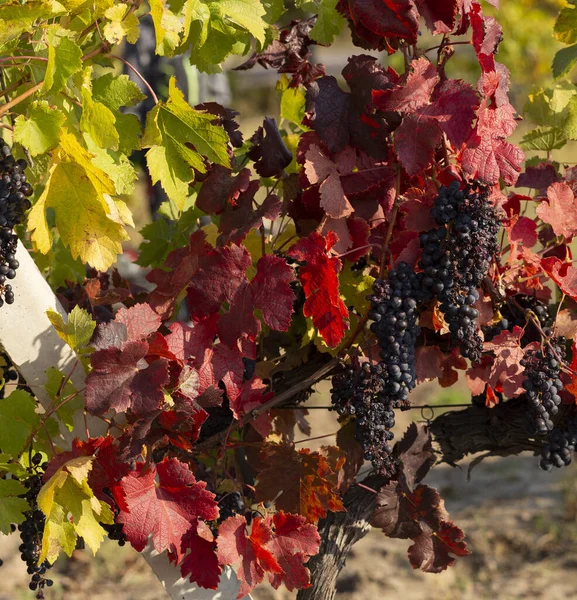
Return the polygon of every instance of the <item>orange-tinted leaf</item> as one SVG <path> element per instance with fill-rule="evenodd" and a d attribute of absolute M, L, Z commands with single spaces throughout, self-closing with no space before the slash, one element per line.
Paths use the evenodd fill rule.
<path fill-rule="evenodd" d="M 319 518 L 325 517 L 328 511 L 336 512 L 345 510 L 338 491 L 338 477 L 330 467 L 326 459 L 317 452 L 304 449 L 297 452 L 291 445 L 269 445 L 264 448 L 260 458 L 266 466 L 259 474 L 256 495 L 257 501 L 275 501 L 277 509 L 305 516 L 309 522 L 317 522 Z"/>

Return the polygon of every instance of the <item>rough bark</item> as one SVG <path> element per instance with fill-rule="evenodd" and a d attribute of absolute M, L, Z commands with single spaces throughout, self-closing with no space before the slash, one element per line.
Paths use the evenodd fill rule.
<path fill-rule="evenodd" d="M 344 502 L 347 512 L 329 513 L 327 517 L 319 522 L 319 532 L 321 536 L 321 544 L 319 553 L 310 559 L 307 565 L 311 572 L 311 587 L 299 591 L 297 600 L 334 600 L 336 593 L 336 580 L 346 561 L 347 556 L 352 546 L 365 536 L 370 529 L 369 519 L 375 508 L 376 497 L 374 493 L 355 485 L 345 493 Z M 368 488 L 377 489 L 388 481 L 383 477 L 371 476 L 363 482 Z"/>

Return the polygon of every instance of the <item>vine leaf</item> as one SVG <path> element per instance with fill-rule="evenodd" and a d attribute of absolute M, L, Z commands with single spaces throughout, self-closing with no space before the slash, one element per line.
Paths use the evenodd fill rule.
<path fill-rule="evenodd" d="M 167 320 L 173 313 L 176 301 L 188 284 L 198 268 L 200 257 L 210 251 L 211 247 L 206 241 L 206 233 L 200 229 L 192 234 L 188 245 L 182 248 L 178 248 L 170 252 L 166 259 L 162 268 L 155 268 L 147 276 L 147 280 L 157 286 L 149 296 L 148 301 L 151 306 L 161 317 L 163 321 Z"/>
<path fill-rule="evenodd" d="M 129 238 L 111 198 L 116 192 L 114 183 L 106 173 L 92 164 L 90 153 L 81 146 L 72 134 L 65 132 L 61 135 L 60 143 L 53 156 L 53 162 L 47 183 L 42 194 L 29 213 L 28 224 L 32 240 L 40 252 L 47 254 L 52 246 L 52 236 L 46 217 L 46 209 L 51 208 L 55 211 L 55 221 L 61 238 L 64 244 L 69 247 L 73 258 L 79 258 L 102 271 L 106 271 L 116 260 L 117 254 L 122 252 L 121 242 Z"/>
<path fill-rule="evenodd" d="M 117 505 L 127 511 L 123 490 L 119 482 L 130 470 L 130 466 L 125 462 L 119 460 L 117 444 L 112 436 L 92 438 L 86 441 L 74 438 L 71 450 L 56 455 L 49 463 L 42 478 L 46 482 L 52 478 L 60 468 L 73 459 L 81 457 L 91 457 L 96 459 L 92 461 L 92 467 L 88 476 L 87 483 L 99 500 L 112 504 L 110 496 L 103 490 L 108 489 L 113 495 Z"/>
<path fill-rule="evenodd" d="M 55 42 L 58 41 L 58 45 L 48 44 L 48 61 L 42 91 L 46 93 L 56 94 L 65 88 L 71 76 L 80 71 L 83 65 L 82 58 L 82 50 L 78 44 L 66 37 L 60 37 L 54 36 Z"/>
<path fill-rule="evenodd" d="M 8 536 L 11 532 L 11 524 L 21 524 L 25 519 L 24 513 L 30 509 L 28 502 L 23 498 L 28 491 L 21 482 L 15 479 L 0 479 L 0 532 Z"/>
<path fill-rule="evenodd" d="M 219 222 L 219 230 L 222 234 L 217 241 L 220 246 L 231 242 L 237 244 L 241 244 L 253 229 L 261 228 L 264 218 L 274 222 L 280 215 L 282 208 L 282 202 L 277 195 L 269 193 L 257 209 L 254 208 L 255 201 L 254 197 L 260 188 L 259 180 L 253 180 L 244 192 L 240 194 L 236 202 L 228 203 L 225 210 L 221 215 Z"/>
<path fill-rule="evenodd" d="M 126 7 L 120 4 L 109 7 L 103 15 L 108 20 L 102 29 L 104 38 L 112 44 L 120 44 L 125 37 L 128 43 L 135 44 L 138 40 L 140 32 L 140 23 L 135 12 L 127 12 Z"/>
<path fill-rule="evenodd" d="M 183 25 L 177 15 L 170 10 L 167 5 L 166 0 L 150 0 L 150 9 L 155 31 L 156 46 L 155 51 L 158 56 L 171 56 L 180 42 L 180 34 L 183 28 Z"/>
<path fill-rule="evenodd" d="M 96 323 L 88 312 L 77 305 L 73 309 L 68 315 L 66 324 L 61 314 L 51 309 L 47 310 L 47 315 L 50 321 L 56 330 L 60 338 L 74 350 L 76 351 L 84 346 L 89 342 L 96 327 Z"/>
<path fill-rule="evenodd" d="M 247 525 L 245 517 L 238 515 L 227 519 L 219 526 L 218 545 L 218 558 L 220 563 L 237 566 L 237 575 L 241 583 L 239 598 L 247 594 L 262 581 L 267 573 L 271 584 L 276 590 L 283 582 L 289 590 L 306 588 L 310 586 L 310 572 L 304 565 L 310 557 L 318 553 L 320 542 L 320 537 L 315 526 L 307 523 L 305 517 L 280 511 L 262 520 L 259 516 L 254 519 L 251 532 L 247 534 Z"/>
<path fill-rule="evenodd" d="M 210 521 L 217 518 L 219 513 L 214 494 L 207 491 L 205 482 L 197 481 L 187 465 L 174 458 L 165 458 L 160 464 L 147 466 L 139 462 L 135 469 L 122 479 L 121 485 L 126 497 L 127 510 L 121 510 L 117 520 L 124 525 L 123 529 L 128 540 L 135 549 L 140 552 L 144 549 L 150 534 L 155 549 L 159 552 L 167 550 L 174 554 L 178 563 L 183 559 L 182 544 L 183 538 L 197 518 Z"/>
<path fill-rule="evenodd" d="M 464 535 L 462 530 L 453 523 L 442 521 L 436 531 L 424 523 L 422 533 L 414 538 L 414 544 L 409 548 L 408 553 L 411 564 L 414 568 L 419 568 L 428 573 L 438 573 L 453 565 L 455 561 L 451 554 L 462 558 L 470 553 L 464 540 Z"/>
<path fill-rule="evenodd" d="M 112 524 L 114 520 L 113 512 L 107 503 L 96 498 L 88 483 L 88 477 L 94 461 L 93 457 L 81 456 L 67 461 L 43 486 L 38 495 L 38 508 L 47 516 L 42 541 L 42 547 L 39 562 L 46 560 L 53 563 L 58 556 L 61 549 L 70 557 L 76 545 L 77 536 L 82 537 L 95 555 L 106 534 L 101 524 Z"/>
<path fill-rule="evenodd" d="M 4 423 L 10 423 L 10 426 L 0 427 L 0 446 L 4 452 L 16 457 L 24 450 L 27 440 L 32 433 L 40 424 L 40 415 L 36 413 L 36 404 L 34 399 L 26 392 L 22 390 L 14 390 L 11 394 L 0 402 L 0 420 Z"/>
<path fill-rule="evenodd" d="M 268 177 L 279 176 L 283 170 L 293 161 L 293 155 L 284 142 L 274 118 L 264 118 L 263 126 L 259 127 L 250 140 L 252 146 L 247 154 L 251 160 L 255 161 L 254 167 L 257 173 L 262 177 Z"/>
<path fill-rule="evenodd" d="M 247 535 L 247 524 L 244 516 L 239 515 L 226 519 L 220 526 L 217 540 L 218 548 L 217 552 L 219 564 L 237 566 L 236 574 L 241 583 L 238 598 L 245 596 L 257 585 L 262 582 L 266 572 L 281 573 L 282 569 L 274 555 L 266 546 L 273 538 L 272 529 L 267 521 L 257 517 L 253 521 L 251 533 Z"/>
<path fill-rule="evenodd" d="M 212 532 L 207 524 L 197 519 L 196 523 L 189 530 L 182 538 L 182 552 L 189 551 L 184 558 L 180 566 L 182 577 L 188 577 L 191 582 L 196 583 L 201 587 L 214 590 L 217 589 L 222 569 L 219 564 L 216 552 L 216 542 Z"/>
<path fill-rule="evenodd" d="M 130 408 L 135 415 L 143 415 L 158 408 L 164 402 L 164 394 L 161 388 L 169 382 L 168 365 L 166 359 L 153 360 L 149 363 L 146 359 L 150 345 L 143 341 L 128 341 L 123 344 L 122 348 L 111 348 L 95 351 L 91 360 L 93 369 L 86 379 L 86 406 L 91 413 L 97 415 L 103 414 L 112 408 L 117 412 L 123 412 Z"/>
<path fill-rule="evenodd" d="M 312 232 L 307 238 L 303 238 L 289 249 L 288 255 L 300 261 L 306 261 L 306 265 L 300 267 L 299 276 L 306 298 L 303 310 L 304 317 L 312 317 L 313 323 L 329 347 L 334 348 L 340 343 L 348 326 L 348 311 L 339 293 L 339 285 L 338 274 L 343 266 L 340 259 L 327 255 L 337 241 L 337 237 L 333 232 L 329 232 L 326 238 L 316 232 Z"/>
<path fill-rule="evenodd" d="M 565 263 L 555 256 L 543 258 L 540 263 L 542 268 L 559 287 L 562 292 L 577 301 L 577 270 L 569 263 Z"/>
<path fill-rule="evenodd" d="M 320 184 L 319 190 L 321 199 L 320 205 L 331 218 L 338 219 L 349 216 L 354 210 L 344 192 L 340 178 L 341 173 L 338 164 L 333 163 L 329 158 L 325 156 L 317 145 L 312 144 L 306 152 L 305 157 L 304 170 L 308 180 L 312 184 Z M 356 157 L 353 150 L 352 157 L 352 165 L 341 162 L 344 176 L 351 173 L 355 163 Z"/>
<path fill-rule="evenodd" d="M 59 109 L 51 106 L 45 101 L 35 101 L 31 106 L 26 116 L 20 115 L 15 119 L 14 134 L 14 140 L 26 147 L 29 151 L 31 156 L 35 156 L 44 153 L 58 145 L 61 129 L 66 117 Z"/>
<path fill-rule="evenodd" d="M 190 315 L 193 320 L 199 321 L 218 312 L 224 302 L 228 302 L 229 306 L 228 312 L 219 318 L 217 329 L 220 340 L 232 348 L 237 346 L 238 340 L 248 340 L 253 344 L 261 328 L 260 320 L 254 316 L 255 309 L 260 310 L 265 324 L 274 329 L 285 331 L 289 328 L 293 309 L 294 295 L 289 284 L 294 278 L 294 273 L 283 258 L 267 255 L 258 260 L 256 276 L 249 282 L 246 276 L 247 269 L 253 264 L 249 251 L 243 246 L 232 245 L 213 249 L 199 259 L 199 268 L 191 279 L 187 292 L 187 297 Z"/>
<path fill-rule="evenodd" d="M 544 200 L 540 202 L 536 209 L 536 215 L 546 223 L 552 226 L 555 235 L 560 236 L 562 235 L 569 240 L 577 233 L 577 200 L 570 186 L 564 182 L 555 182 L 547 190 L 547 201 Z"/>
<path fill-rule="evenodd" d="M 139 341 L 144 340 L 157 331 L 161 324 L 160 316 L 152 309 L 148 303 L 139 303 L 127 309 L 122 306 L 117 312 L 114 321 L 122 324 L 126 327 L 127 335 L 127 341 Z"/>
<path fill-rule="evenodd" d="M 309 557 L 317 554 L 320 546 L 320 536 L 315 526 L 309 523 L 300 515 L 290 514 L 280 511 L 267 518 L 268 522 L 274 526 L 274 535 L 267 547 L 277 560 L 283 572 L 279 573 L 273 572 L 269 574 L 270 583 L 277 590 L 283 582 L 289 591 L 310 587 L 310 571 L 302 564 L 307 562 Z"/>
<path fill-rule="evenodd" d="M 297 452 L 291 445 L 268 445 L 263 448 L 261 458 L 265 466 L 258 476 L 256 496 L 257 501 L 274 501 L 277 509 L 303 515 L 310 523 L 316 523 L 320 518 L 324 518 L 329 510 L 334 512 L 345 511 L 344 506 L 338 492 L 338 474 L 331 469 L 326 458 L 317 452 L 304 449 Z"/>
<path fill-rule="evenodd" d="M 189 106 L 182 93 L 176 86 L 176 81 L 174 77 L 170 79 L 168 98 L 166 102 L 160 102 L 148 113 L 146 127 L 142 142 L 143 146 L 149 148 L 146 157 L 153 183 L 160 181 L 169 198 L 174 201 L 179 210 L 183 210 L 188 194 L 188 185 L 195 179 L 194 170 L 204 174 L 207 170 L 204 161 L 205 156 L 209 161 L 225 166 L 231 166 L 227 148 L 229 139 L 225 129 L 212 123 L 216 118 L 209 113 L 196 110 Z"/>
<path fill-rule="evenodd" d="M 414 568 L 420 568 L 426 572 L 438 573 L 452 565 L 456 561 L 449 553 L 461 556 L 469 555 L 462 531 L 450 521 L 442 499 L 436 489 L 419 483 L 434 463 L 434 457 L 430 432 L 427 427 L 412 424 L 401 441 L 395 447 L 395 454 L 400 460 L 400 472 L 397 481 L 393 481 L 380 489 L 377 495 L 377 506 L 371 518 L 371 525 L 381 528 L 388 537 L 404 539 L 412 538 L 413 542 L 408 551 L 410 562 Z"/>

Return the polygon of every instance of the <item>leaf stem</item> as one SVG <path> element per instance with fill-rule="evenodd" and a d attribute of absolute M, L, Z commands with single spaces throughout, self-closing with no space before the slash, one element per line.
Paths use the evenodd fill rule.
<path fill-rule="evenodd" d="M 148 90 L 156 105 L 159 101 L 157 96 L 151 86 L 138 70 L 131 64 L 123 58 L 115 55 L 109 54 L 108 57 L 114 59 L 119 60 L 125 64 L 128 68 L 132 70 L 135 75 L 141 80 Z"/>

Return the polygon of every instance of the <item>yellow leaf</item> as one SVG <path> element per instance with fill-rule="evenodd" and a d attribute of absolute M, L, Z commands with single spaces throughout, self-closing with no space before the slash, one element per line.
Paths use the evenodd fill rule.
<path fill-rule="evenodd" d="M 60 144 L 54 153 L 53 162 L 45 189 L 29 215 L 28 226 L 31 233 L 31 239 L 39 251 L 45 254 L 52 248 L 52 235 L 46 219 L 46 208 L 52 208 L 55 213 L 55 220 L 62 242 L 69 248 L 73 258 L 78 258 L 101 271 L 107 270 L 116 260 L 117 254 L 122 252 L 121 242 L 127 240 L 128 236 L 123 226 L 115 221 L 105 194 L 115 195 L 115 185 L 108 175 L 91 162 L 92 155 L 80 145 L 74 136 L 65 132 L 61 137 Z"/>
<path fill-rule="evenodd" d="M 140 31 L 139 26 L 140 24 L 138 18 L 134 12 L 130 12 L 126 17 L 128 7 L 124 4 L 118 4 L 109 8 L 105 13 L 104 17 L 110 21 L 103 27 L 103 34 L 106 40 L 114 44 L 119 44 L 125 37 L 129 44 L 134 44 L 138 40 Z"/>
<path fill-rule="evenodd" d="M 71 461 L 66 462 L 63 468 L 66 469 L 79 484 L 83 484 L 87 480 L 89 472 L 92 469 L 94 458 L 93 456 L 82 456 L 69 460 Z"/>

